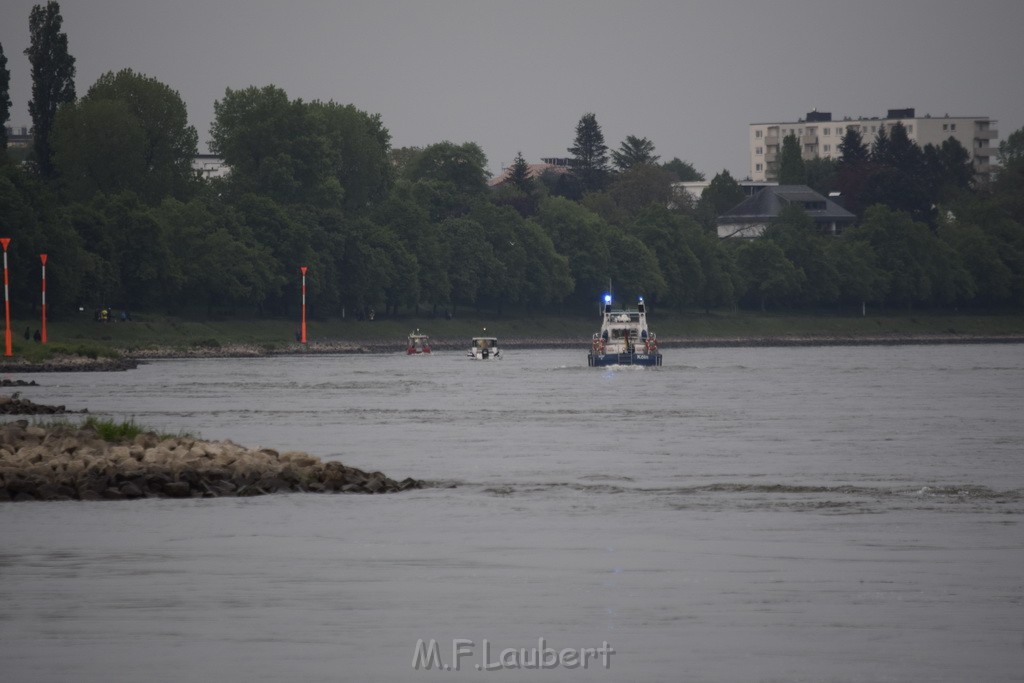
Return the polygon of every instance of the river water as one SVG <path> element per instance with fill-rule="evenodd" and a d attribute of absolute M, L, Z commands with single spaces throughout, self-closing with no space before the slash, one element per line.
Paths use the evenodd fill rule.
<path fill-rule="evenodd" d="M 174 432 L 286 450 L 300 450 L 400 479 L 411 476 L 437 483 L 431 488 L 387 496 L 288 494 L 261 498 L 0 504 L 0 681 L 18 681 L 858 681 L 1024 681 L 1024 347 L 1015 344 L 950 346 L 666 349 L 663 368 L 587 368 L 584 350 L 509 350 L 502 361 L 473 361 L 456 352 L 409 358 L 401 354 L 155 361 L 127 373 L 41 374 L 23 396 Z"/>

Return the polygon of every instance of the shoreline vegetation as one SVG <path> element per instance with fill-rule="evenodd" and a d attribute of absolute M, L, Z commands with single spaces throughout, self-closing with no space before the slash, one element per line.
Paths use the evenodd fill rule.
<path fill-rule="evenodd" d="M 407 334 L 415 330 L 430 335 L 434 350 L 449 351 L 466 349 L 470 338 L 485 329 L 500 338 L 504 349 L 577 348 L 585 353 L 597 324 L 595 316 L 561 316 L 550 314 L 528 317 L 486 317 L 476 314 L 453 319 L 416 317 L 370 321 L 338 320 L 313 320 L 308 323 L 307 345 L 295 341 L 297 324 L 284 319 L 189 321 L 153 316 L 137 317 L 134 322 L 98 323 L 82 320 L 51 322 L 48 345 L 14 337 L 14 357 L 0 359 L 0 373 L 21 373 L 128 370 L 150 359 L 242 357 L 319 354 L 399 353 L 405 350 Z M 659 312 L 653 326 L 662 349 L 686 348 L 1024 343 L 1024 315 L 966 315 L 918 314 L 862 316 L 763 314 L 740 313 L 700 315 Z M 23 321 L 12 323 L 12 330 L 28 329 L 31 325 Z"/>

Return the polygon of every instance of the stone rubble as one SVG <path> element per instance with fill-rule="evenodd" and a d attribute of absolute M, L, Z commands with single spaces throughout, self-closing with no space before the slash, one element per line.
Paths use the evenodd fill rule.
<path fill-rule="evenodd" d="M 389 493 L 424 487 L 424 482 L 408 478 L 399 482 L 377 472 L 368 473 L 335 461 L 323 461 L 304 452 L 280 452 L 267 448 L 246 448 L 230 441 L 208 442 L 185 436 L 163 438 L 149 431 L 122 443 L 105 442 L 93 429 L 74 425 L 36 426 L 23 419 L 0 425 L 0 501 L 119 500 L 145 498 L 204 498 L 224 496 L 251 496 L 282 492 Z"/>

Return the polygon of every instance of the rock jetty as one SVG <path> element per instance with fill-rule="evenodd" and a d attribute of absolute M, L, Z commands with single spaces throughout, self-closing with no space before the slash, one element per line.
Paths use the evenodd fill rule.
<path fill-rule="evenodd" d="M 64 405 L 55 406 L 35 403 L 27 399 L 20 398 L 17 391 L 13 396 L 0 396 L 0 414 L 7 415 L 35 415 L 60 414 L 78 412 L 87 412 L 87 410 L 77 411 L 68 411 Z"/>
<path fill-rule="evenodd" d="M 148 431 L 120 444 L 106 441 L 91 428 L 68 425 L 49 427 L 30 425 L 26 419 L 0 425 L 0 501 L 63 500 L 117 500 L 147 498 L 198 498 L 228 496 L 251 496 L 282 492 L 389 493 L 424 487 L 423 482 L 409 478 L 399 482 L 377 472 L 370 473 L 300 452 L 280 452 L 267 448 L 246 448 L 230 441 L 210 442 L 184 436 L 165 438 Z"/>

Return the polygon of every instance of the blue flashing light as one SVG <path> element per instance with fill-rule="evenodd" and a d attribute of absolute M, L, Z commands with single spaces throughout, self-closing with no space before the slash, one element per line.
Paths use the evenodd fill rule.
<path fill-rule="evenodd" d="M 607 294 L 604 296 L 604 300 L 606 304 L 610 304 L 612 300 L 611 294 Z"/>
<path fill-rule="evenodd" d="M 641 302 L 641 304 L 644 300 L 643 296 L 640 296 L 639 298 L 639 302 Z"/>

